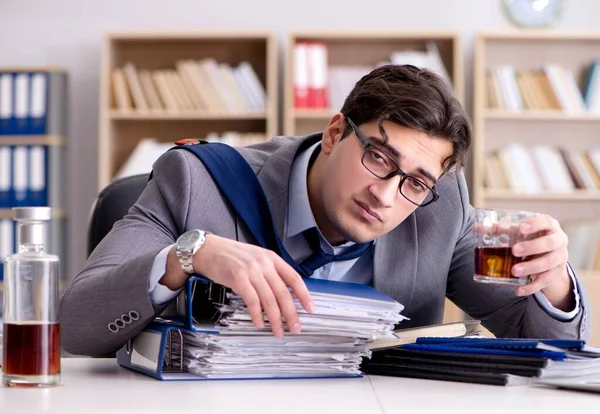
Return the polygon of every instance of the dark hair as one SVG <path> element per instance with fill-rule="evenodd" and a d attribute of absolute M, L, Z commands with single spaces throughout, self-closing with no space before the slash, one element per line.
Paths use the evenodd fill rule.
<path fill-rule="evenodd" d="M 453 168 L 458 170 L 464 167 L 471 148 L 471 129 L 467 115 L 459 101 L 454 96 L 451 87 L 442 77 L 427 69 L 421 69 L 411 65 L 383 65 L 373 70 L 358 81 L 346 99 L 341 111 L 344 116 L 350 118 L 357 126 L 373 121 L 377 121 L 381 134 L 385 136 L 382 123 L 387 120 L 403 126 L 425 132 L 429 135 L 449 140 L 453 143 L 453 154 L 443 162 L 444 173 Z M 350 135 L 351 129 L 347 124 L 343 136 Z"/>

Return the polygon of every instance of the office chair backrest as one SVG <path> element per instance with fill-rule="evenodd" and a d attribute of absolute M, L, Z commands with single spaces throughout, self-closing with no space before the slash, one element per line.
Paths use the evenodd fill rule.
<path fill-rule="evenodd" d="M 90 214 L 88 229 L 88 256 L 108 233 L 116 222 L 124 217 L 140 196 L 148 182 L 149 174 L 140 174 L 121 178 L 115 180 L 102 190 L 94 202 Z"/>

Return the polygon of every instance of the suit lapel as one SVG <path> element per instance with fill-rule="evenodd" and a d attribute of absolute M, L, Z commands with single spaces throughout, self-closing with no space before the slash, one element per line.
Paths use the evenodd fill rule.
<path fill-rule="evenodd" d="M 414 292 L 417 272 L 418 246 L 416 218 L 413 213 L 394 230 L 381 238 L 375 243 L 373 268 L 374 276 L 374 287 L 383 293 L 397 300 L 407 308 L 410 307 Z"/>
<path fill-rule="evenodd" d="M 283 145 L 273 153 L 264 164 L 257 175 L 269 203 L 275 227 L 280 239 L 283 239 L 284 233 L 285 218 L 287 210 L 289 183 L 292 165 L 295 158 L 298 153 L 321 139 L 322 135 L 321 133 L 309 135 L 300 139 L 296 139 L 290 144 Z"/>

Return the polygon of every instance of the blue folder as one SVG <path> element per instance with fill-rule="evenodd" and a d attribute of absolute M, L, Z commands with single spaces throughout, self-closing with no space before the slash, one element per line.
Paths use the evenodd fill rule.
<path fill-rule="evenodd" d="M 581 340 L 576 340 L 524 338 L 440 338 L 425 337 L 418 338 L 414 344 L 408 344 L 402 347 L 408 350 L 428 352 L 437 352 L 460 353 L 487 355 L 500 355 L 517 357 L 533 357 L 546 358 L 557 361 L 565 360 L 568 357 L 569 351 L 581 351 L 585 345 L 585 341 Z M 549 345 L 552 349 L 544 349 L 541 344 Z"/>

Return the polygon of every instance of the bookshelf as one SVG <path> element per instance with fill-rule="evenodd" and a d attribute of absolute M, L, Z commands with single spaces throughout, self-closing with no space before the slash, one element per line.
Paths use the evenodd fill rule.
<path fill-rule="evenodd" d="M 460 36 L 453 32 L 373 31 L 352 31 L 308 31 L 291 33 L 288 38 L 284 85 L 284 135 L 301 135 L 322 130 L 333 114 L 340 109 L 344 98 L 360 77 L 382 62 L 424 64 L 431 55 L 425 55 L 429 47 L 436 60 L 433 64 L 438 65 L 440 60 L 454 88 L 455 94 L 460 101 L 464 101 L 464 87 L 463 60 Z M 299 102 L 298 97 L 304 89 L 322 91 L 315 102 Z"/>
<path fill-rule="evenodd" d="M 210 31 L 206 32 L 149 32 L 109 33 L 105 37 L 101 63 L 98 154 L 99 159 L 98 184 L 99 190 L 109 184 L 143 139 L 150 139 L 165 144 L 187 137 L 214 139 L 229 137 L 242 138 L 236 144 L 250 143 L 276 135 L 278 127 L 278 79 L 277 40 L 274 34 L 267 32 Z M 147 160 L 145 167 L 149 171 L 153 160 Z"/>
<path fill-rule="evenodd" d="M 67 149 L 68 73 L 64 68 L 44 66 L 21 66 L 19 67 L 0 67 L 0 260 L 16 251 L 16 227 L 12 217 L 12 207 L 47 206 L 52 207 L 52 218 L 48 224 L 48 237 L 46 241 L 46 251 L 58 255 L 64 265 L 67 261 L 66 235 L 67 215 L 66 165 Z M 67 276 L 65 272 L 61 271 L 61 286 L 65 285 Z M 2 292 L 3 266 L 0 265 L 0 292 Z"/>
<path fill-rule="evenodd" d="M 474 146 L 472 172 L 472 197 L 474 206 L 520 209 L 550 214 L 558 219 L 570 240 L 569 249 L 570 259 L 587 290 L 594 308 L 600 306 L 600 295 L 597 288 L 600 284 L 600 132 L 600 72 L 592 76 L 600 56 L 600 33 L 585 33 L 531 30 L 533 31 L 485 32 L 477 34 L 474 44 L 474 71 L 473 104 Z M 600 321 L 594 320 L 592 344 L 600 345 Z"/>

